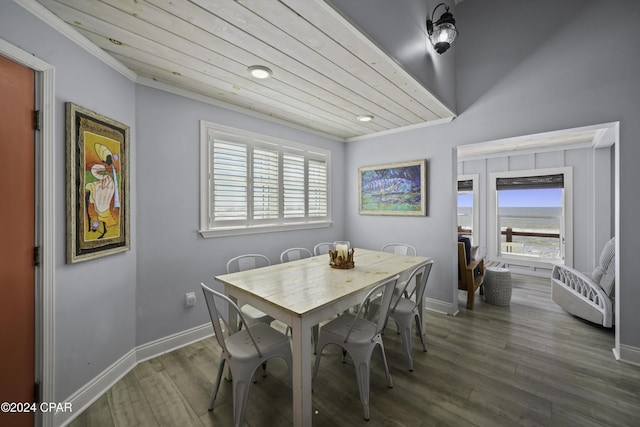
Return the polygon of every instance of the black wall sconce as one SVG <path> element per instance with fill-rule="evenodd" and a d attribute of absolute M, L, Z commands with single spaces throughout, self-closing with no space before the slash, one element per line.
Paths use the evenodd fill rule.
<path fill-rule="evenodd" d="M 448 50 L 456 39 L 458 33 L 453 16 L 449 11 L 449 7 L 444 3 L 440 3 L 434 8 L 431 19 L 427 18 L 426 24 L 428 36 L 431 43 L 434 47 L 437 53 L 441 54 Z M 445 11 L 437 21 L 433 22 L 433 17 L 436 11 L 441 6 L 445 6 Z"/>

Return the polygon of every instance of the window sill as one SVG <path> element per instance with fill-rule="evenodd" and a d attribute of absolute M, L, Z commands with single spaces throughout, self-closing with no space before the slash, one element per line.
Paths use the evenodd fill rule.
<path fill-rule="evenodd" d="M 229 227 L 203 230 L 199 230 L 200 235 L 204 238 L 212 238 L 234 236 L 256 234 L 264 233 L 288 231 L 312 229 L 327 228 L 332 225 L 332 221 L 319 221 L 317 222 L 294 223 L 284 224 L 259 226 L 245 227 Z"/>

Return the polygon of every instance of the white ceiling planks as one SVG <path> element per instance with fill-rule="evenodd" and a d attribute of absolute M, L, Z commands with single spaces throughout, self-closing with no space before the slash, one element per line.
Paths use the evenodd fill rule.
<path fill-rule="evenodd" d="M 346 139 L 452 119 L 455 114 L 435 98 L 431 93 L 322 0 L 172 0 L 37 0 L 43 5 L 87 38 L 140 76 L 191 92 L 342 139 Z M 247 70 L 249 65 L 265 65 L 273 70 L 273 78 L 265 80 L 256 80 L 249 77 Z M 366 113 L 376 117 L 369 123 L 358 122 L 355 118 Z"/>

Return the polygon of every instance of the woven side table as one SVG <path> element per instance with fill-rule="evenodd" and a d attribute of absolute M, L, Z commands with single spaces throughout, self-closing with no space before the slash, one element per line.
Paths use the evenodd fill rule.
<path fill-rule="evenodd" d="M 505 268 L 493 267 L 489 267 L 485 269 L 484 286 L 484 291 L 485 301 L 488 303 L 501 306 L 508 306 L 510 303 L 512 292 L 512 287 L 511 274 L 509 270 Z"/>

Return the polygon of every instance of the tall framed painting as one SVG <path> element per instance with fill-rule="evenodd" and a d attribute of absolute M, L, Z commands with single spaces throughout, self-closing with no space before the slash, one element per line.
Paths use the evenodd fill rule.
<path fill-rule="evenodd" d="M 66 175 L 67 197 L 66 211 L 67 215 L 67 263 L 75 263 L 130 250 L 129 221 L 129 127 L 123 124 L 75 104 L 68 102 L 66 106 Z"/>
<path fill-rule="evenodd" d="M 359 214 L 373 215 L 426 216 L 426 159 L 406 162 L 392 163 L 358 168 L 359 182 Z"/>

